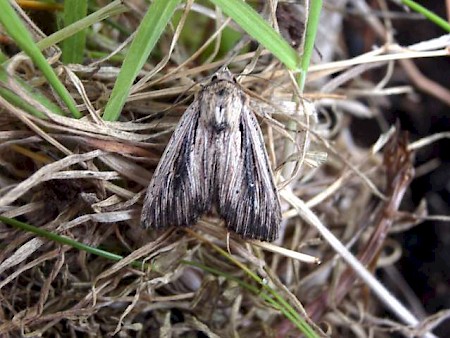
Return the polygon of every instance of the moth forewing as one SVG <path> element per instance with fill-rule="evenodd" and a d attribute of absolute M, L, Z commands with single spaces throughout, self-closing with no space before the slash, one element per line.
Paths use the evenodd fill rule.
<path fill-rule="evenodd" d="M 226 68 L 216 74 L 202 90 L 183 115 L 171 138 L 149 185 L 143 208 L 141 222 L 145 227 L 158 228 L 168 226 L 189 226 L 194 224 L 201 215 L 211 210 L 213 203 L 229 229 L 244 237 L 272 241 L 277 237 L 281 214 L 279 199 L 259 125 L 249 106 L 249 98 L 235 82 L 231 73 Z"/>
<path fill-rule="evenodd" d="M 219 200 L 219 213 L 225 220 L 227 227 L 246 238 L 253 238 L 273 241 L 278 235 L 278 229 L 281 218 L 281 214 L 278 195 L 269 163 L 261 130 L 255 117 L 246 103 L 241 111 L 239 128 L 233 131 L 232 139 L 240 139 L 242 143 L 236 151 L 236 159 L 233 174 L 222 177 L 224 189 Z M 230 168 L 224 168 L 223 172 L 231 171 Z"/>
<path fill-rule="evenodd" d="M 194 101 L 184 114 L 173 133 L 150 182 L 144 202 L 141 219 L 141 223 L 147 228 L 159 228 L 174 225 L 188 226 L 196 222 L 199 215 L 210 209 L 211 196 L 208 182 L 203 179 L 208 176 L 202 174 L 201 163 L 206 163 L 203 159 L 205 145 L 195 140 L 199 118 L 199 103 Z"/>

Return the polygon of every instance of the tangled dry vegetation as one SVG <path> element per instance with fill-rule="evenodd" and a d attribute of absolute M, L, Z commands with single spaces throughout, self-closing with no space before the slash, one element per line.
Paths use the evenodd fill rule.
<path fill-rule="evenodd" d="M 0 132 L 0 210 L 2 215 L 123 257 L 117 262 L 0 223 L 0 335 L 5 337 L 28 336 L 68 336 L 211 337 L 300 336 L 299 331 L 277 304 L 272 290 L 303 318 L 306 311 L 309 324 L 322 323 L 316 334 L 346 337 L 391 336 L 393 330 L 406 335 L 425 333 L 429 327 L 408 328 L 395 314 L 384 320 L 386 306 L 342 259 L 314 226 L 305 221 L 304 207 L 313 210 L 323 224 L 372 272 L 379 266 L 393 266 L 401 250 L 389 234 L 416 225 L 427 212 L 424 206 L 412 213 L 398 213 L 399 205 L 414 174 L 412 151 L 422 144 L 410 144 L 406 135 L 393 126 L 373 147 L 364 148 L 356 145 L 348 126 L 352 117 L 372 117 L 382 110 L 388 96 L 411 93 L 412 87 L 389 87 L 389 79 L 398 64 L 393 60 L 444 54 L 445 42 L 433 41 L 406 49 L 394 44 L 388 21 L 372 16 L 358 16 L 359 21 L 382 42 L 380 47 L 355 59 L 333 62 L 335 58 L 345 59 L 345 53 L 339 40 L 344 12 L 336 9 L 343 2 L 336 0 L 334 6 L 325 7 L 316 47 L 319 52 L 309 74 L 306 93 L 296 111 L 292 98 L 296 92 L 295 82 L 281 64 L 267 52 L 254 48 L 245 34 L 234 50 L 205 62 L 196 57 L 187 58 L 189 48 L 168 29 L 158 44 L 159 54 L 171 57 L 151 59 L 142 71 L 118 122 L 104 122 L 100 116 L 121 64 L 108 59 L 100 62 L 89 60 L 83 65 L 62 65 L 57 46 L 46 50 L 46 56 L 75 99 L 84 117 L 79 119 L 51 114 L 22 88 L 22 80 L 59 104 L 43 77 L 26 56 L 16 54 L 7 67 L 9 80 L 2 85 L 45 114 L 44 118 L 33 116 L 1 97 Z M 266 137 L 268 151 L 280 187 L 283 215 L 280 238 L 272 246 L 245 241 L 226 232 L 220 219 L 210 213 L 190 229 L 169 229 L 157 232 L 144 230 L 139 223 L 143 194 L 174 127 L 202 82 L 222 65 L 228 62 L 234 74 L 253 74 L 238 79 L 250 96 Z M 278 12 L 280 30 L 293 42 L 302 34 L 292 28 L 300 22 L 293 9 Z M 109 34 L 109 45 L 101 45 L 104 50 L 116 51 L 124 40 L 120 34 L 112 34 L 108 26 L 100 23 L 96 30 L 100 36 Z M 134 32 L 138 24 L 140 1 L 130 11 L 113 18 Z M 306 253 L 321 260 L 321 264 L 306 263 L 290 256 L 279 248 Z M 385 75 L 380 79 L 365 78 L 361 75 L 374 67 Z M 292 148 L 292 133 L 286 130 L 292 121 L 302 129 L 295 135 L 297 146 Z M 93 35 L 91 44 L 101 44 L 101 39 Z M 151 73 L 160 59 L 160 71 Z"/>

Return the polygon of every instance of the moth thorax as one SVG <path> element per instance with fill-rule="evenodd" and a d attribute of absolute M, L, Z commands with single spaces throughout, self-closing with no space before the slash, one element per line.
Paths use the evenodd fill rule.
<path fill-rule="evenodd" d="M 227 118 L 226 111 L 224 111 L 224 107 L 220 105 L 215 107 L 214 116 L 212 123 L 214 129 L 218 132 L 225 130 L 228 126 L 228 122 Z"/>

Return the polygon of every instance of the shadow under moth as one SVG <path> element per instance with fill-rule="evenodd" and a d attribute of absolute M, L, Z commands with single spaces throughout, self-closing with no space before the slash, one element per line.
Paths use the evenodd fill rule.
<path fill-rule="evenodd" d="M 281 215 L 279 199 L 260 127 L 249 105 L 249 99 L 228 69 L 224 68 L 216 73 L 207 85 L 203 87 L 193 102 L 186 110 L 173 133 L 150 182 L 144 202 L 141 221 L 145 228 L 161 228 L 169 226 L 192 226 L 199 217 L 215 208 L 220 217 L 224 219 L 226 227 L 244 238 L 272 241 L 277 238 Z"/>

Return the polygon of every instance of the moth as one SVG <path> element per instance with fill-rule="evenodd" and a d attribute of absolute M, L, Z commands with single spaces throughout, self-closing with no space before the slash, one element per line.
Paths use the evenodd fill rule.
<path fill-rule="evenodd" d="M 212 77 L 208 84 L 204 86 L 181 118 L 169 141 L 148 187 L 142 210 L 141 222 L 145 228 L 162 228 L 170 226 L 190 226 L 195 224 L 200 216 L 211 211 L 214 206 L 218 214 L 225 222 L 227 228 L 244 238 L 272 241 L 277 238 L 281 215 L 279 198 L 265 147 L 263 136 L 257 120 L 249 106 L 249 98 L 240 87 L 231 73 L 227 68 L 223 68 Z"/>

